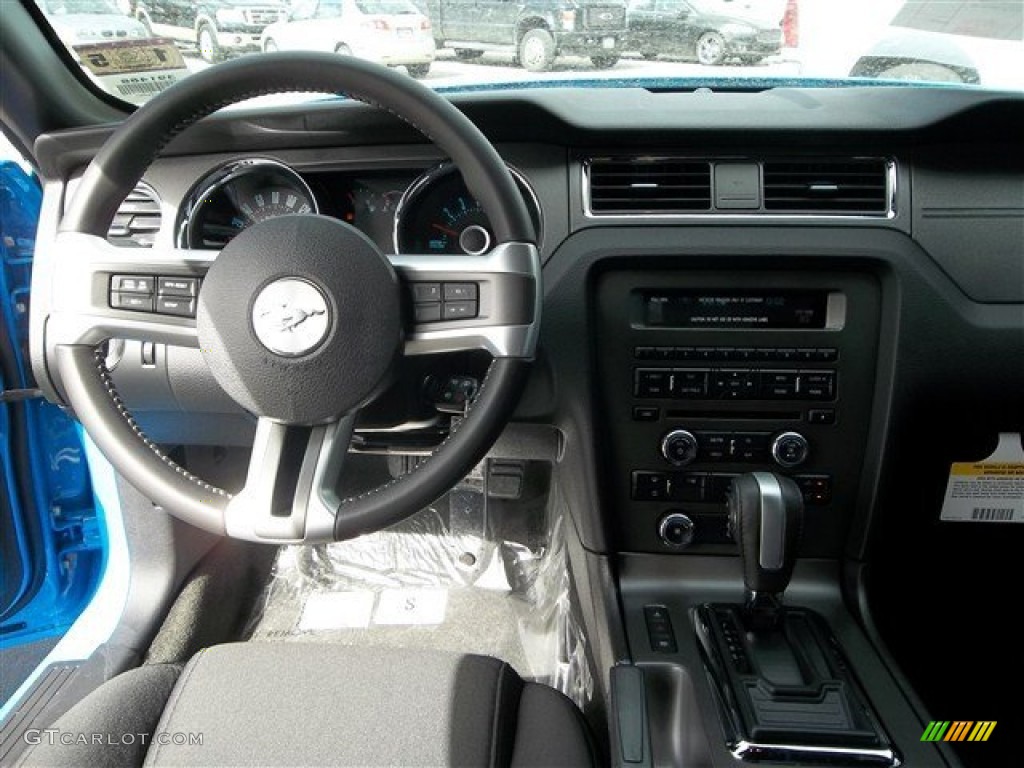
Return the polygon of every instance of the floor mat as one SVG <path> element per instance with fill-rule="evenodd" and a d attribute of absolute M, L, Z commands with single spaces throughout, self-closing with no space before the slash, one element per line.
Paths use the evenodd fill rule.
<path fill-rule="evenodd" d="M 0 705 L 6 702 L 17 690 L 61 638 L 58 636 L 29 643 L 0 651 Z"/>
<path fill-rule="evenodd" d="M 482 476 L 468 479 L 434 506 L 389 529 L 351 541 L 327 545 L 282 547 L 269 583 L 247 630 L 253 641 L 329 642 L 370 647 L 425 648 L 491 655 L 508 661 L 524 678 L 553 685 L 583 706 L 591 698 L 593 687 L 583 634 L 572 610 L 564 545 L 564 522 L 561 516 L 548 517 L 543 504 L 531 513 L 542 516 L 537 526 L 491 524 Z M 511 529 L 521 541 L 506 539 Z"/>

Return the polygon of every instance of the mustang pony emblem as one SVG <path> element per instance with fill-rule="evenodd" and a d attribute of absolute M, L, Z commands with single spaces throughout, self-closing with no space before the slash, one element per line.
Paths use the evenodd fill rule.
<path fill-rule="evenodd" d="M 293 307 L 286 303 L 260 313 L 260 319 L 269 318 L 268 322 L 273 323 L 276 331 L 290 332 L 311 317 L 326 314 L 326 309 L 319 309 L 307 310 L 297 307 Z"/>
<path fill-rule="evenodd" d="M 251 320 L 253 330 L 260 343 L 271 352 L 284 357 L 298 357 L 308 354 L 318 347 L 327 337 L 331 326 L 330 306 L 324 293 L 310 281 L 296 277 L 280 278 L 265 286 L 257 296 L 252 307 Z"/>

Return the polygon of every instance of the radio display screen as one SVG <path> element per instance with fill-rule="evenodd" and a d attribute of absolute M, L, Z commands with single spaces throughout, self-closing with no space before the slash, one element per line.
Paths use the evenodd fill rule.
<path fill-rule="evenodd" d="M 647 326 L 671 328 L 739 328 L 790 329 L 824 329 L 827 323 L 829 296 L 828 291 L 782 291 L 682 290 L 660 291 L 643 291 L 644 321 Z"/>

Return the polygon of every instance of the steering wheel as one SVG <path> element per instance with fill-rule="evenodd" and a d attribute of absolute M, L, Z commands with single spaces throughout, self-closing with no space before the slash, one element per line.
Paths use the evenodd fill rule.
<path fill-rule="evenodd" d="M 318 542 L 345 539 L 394 524 L 442 496 L 484 456 L 507 421 L 521 393 L 537 342 L 541 301 L 541 267 L 530 216 L 505 163 L 479 130 L 448 101 L 410 78 L 372 63 L 328 54 L 288 53 L 238 59 L 190 76 L 140 108 L 115 131 L 86 170 L 48 254 L 38 261 L 32 290 L 50 292 L 34 323 L 42 323 L 46 369 L 54 393 L 63 397 L 113 466 L 154 502 L 185 521 L 215 533 L 253 541 Z M 365 235 L 342 221 L 315 215 L 294 215 L 254 223 L 219 252 L 154 247 L 147 251 L 114 247 L 104 238 L 117 208 L 164 146 L 190 125 L 224 106 L 256 96 L 289 91 L 339 93 L 391 112 L 420 131 L 452 159 L 489 218 L 498 245 L 481 256 L 384 255 Z M 198 347 L 218 384 L 258 420 L 245 487 L 234 496 L 179 467 L 145 436 L 119 396 L 97 345 L 113 337 Z M 476 349 L 490 351 L 493 361 L 463 420 L 418 469 L 362 495 L 340 499 L 334 488 L 349 448 L 358 411 L 386 388 L 400 357 Z M 159 278 L 197 278 L 196 319 L 113 308 L 114 278 L 120 274 L 150 278 L 155 293 Z M 478 311 L 475 318 L 416 325 L 410 316 L 412 283 L 475 283 Z"/>

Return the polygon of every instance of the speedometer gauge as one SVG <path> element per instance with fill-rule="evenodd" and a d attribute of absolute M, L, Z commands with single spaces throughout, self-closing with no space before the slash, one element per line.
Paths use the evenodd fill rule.
<path fill-rule="evenodd" d="M 479 255 L 488 252 L 494 244 L 494 237 L 487 217 L 480 204 L 469 192 L 461 175 L 453 164 L 447 163 L 419 177 L 406 191 L 398 205 L 395 216 L 395 249 L 399 253 L 446 254 Z M 539 238 L 541 224 L 539 207 L 532 191 L 519 173 L 512 170 L 513 177 L 526 203 Z"/>
<path fill-rule="evenodd" d="M 190 197 L 179 229 L 181 246 L 196 249 L 221 249 L 245 228 L 260 221 L 292 214 L 311 214 L 319 212 L 317 202 L 309 186 L 294 170 L 279 162 L 267 159 L 246 159 L 224 166 L 205 178 Z"/>

